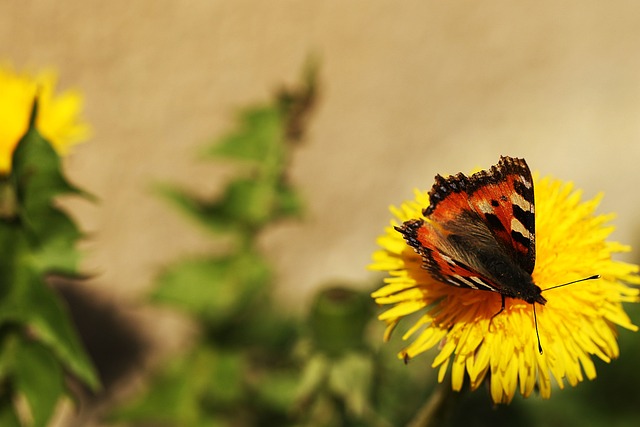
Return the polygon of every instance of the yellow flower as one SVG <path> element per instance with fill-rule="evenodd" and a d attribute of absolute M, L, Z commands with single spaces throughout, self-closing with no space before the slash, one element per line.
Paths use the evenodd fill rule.
<path fill-rule="evenodd" d="M 89 135 L 89 126 L 85 123 L 80 121 L 78 116 L 82 107 L 82 98 L 79 93 L 71 91 L 55 96 L 56 76 L 51 72 L 41 73 L 33 77 L 26 74 L 18 74 L 11 68 L 7 66 L 0 66 L 0 175 L 7 175 L 11 169 L 11 160 L 13 152 L 19 140 L 26 132 L 34 98 L 38 93 L 39 107 L 36 127 L 45 139 L 49 141 L 57 152 L 62 155 L 67 154 L 70 146 L 86 140 Z"/>
<path fill-rule="evenodd" d="M 601 196 L 582 203 L 580 191 L 574 191 L 572 184 L 548 178 L 538 179 L 535 175 L 536 231 L 536 264 L 532 275 L 535 283 L 543 289 L 596 274 L 602 275 L 600 279 L 587 281 L 545 292 L 546 305 L 536 305 L 539 334 L 544 353 L 539 354 L 532 305 L 520 299 L 506 298 L 505 311 L 493 317 L 500 310 L 501 298 L 499 293 L 456 287 L 438 282 L 422 267 L 422 260 L 393 227 L 411 219 L 423 218 L 422 209 L 430 205 L 428 193 L 416 190 L 415 200 L 403 203 L 400 208 L 390 207 L 395 218 L 377 242 L 383 248 L 375 252 L 371 269 L 385 271 L 390 274 L 383 287 L 371 295 L 378 304 L 392 306 L 378 317 L 387 323 L 386 340 L 400 320 L 412 314 L 418 314 L 418 320 L 402 338 L 413 340 L 398 356 L 407 360 L 434 347 L 438 350 L 431 367 L 438 369 L 438 379 L 441 383 L 450 367 L 452 388 L 458 392 L 467 380 L 473 390 L 485 381 L 489 381 L 492 400 L 497 403 L 510 403 L 517 389 L 527 398 L 537 386 L 542 397 L 550 398 L 553 377 L 559 387 L 563 389 L 565 381 L 574 386 L 585 378 L 594 379 L 596 375 L 592 355 L 608 362 L 619 355 L 615 325 L 637 331 L 623 309 L 622 302 L 638 302 L 638 289 L 628 287 L 623 282 L 640 285 L 639 266 L 612 260 L 612 254 L 629 251 L 630 247 L 605 240 L 614 229 L 609 223 L 613 215 L 593 215 Z"/>

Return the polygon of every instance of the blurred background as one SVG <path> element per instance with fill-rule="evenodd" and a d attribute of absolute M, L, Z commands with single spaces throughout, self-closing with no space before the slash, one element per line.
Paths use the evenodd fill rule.
<path fill-rule="evenodd" d="M 276 297 L 296 311 L 307 304 L 317 285 L 336 280 L 364 283 L 375 277 L 365 269 L 375 248 L 375 239 L 389 220 L 388 206 L 412 197 L 413 188 L 430 188 L 435 173 L 454 173 L 494 164 L 500 155 L 524 157 L 532 169 L 577 183 L 589 198 L 601 191 L 606 193 L 599 212 L 617 212 L 615 240 L 638 245 L 640 127 L 640 4 L 635 1 L 470 1 L 345 1 L 256 0 L 206 1 L 45 0 L 26 2 L 12 0 L 0 2 L 0 61 L 9 61 L 19 70 L 39 70 L 49 67 L 59 71 L 59 90 L 78 88 L 85 96 L 85 118 L 94 128 L 90 142 L 77 146 L 65 162 L 69 178 L 100 198 L 97 204 L 71 198 L 63 202 L 89 236 L 83 245 L 86 255 L 82 270 L 93 276 L 81 289 L 111 306 L 139 329 L 157 356 L 179 348 L 185 325 L 171 314 L 137 304 L 162 265 L 177 258 L 214 249 L 211 242 L 150 191 L 160 181 L 180 184 L 196 193 L 215 194 L 231 169 L 198 160 L 198 150 L 229 128 L 239 107 L 268 98 L 282 85 L 297 82 L 306 60 L 312 55 L 319 63 L 319 100 L 304 145 L 292 154 L 290 177 L 306 199 L 305 221 L 275 225 L 260 242 L 278 271 Z M 637 253 L 624 260 L 638 262 Z"/>

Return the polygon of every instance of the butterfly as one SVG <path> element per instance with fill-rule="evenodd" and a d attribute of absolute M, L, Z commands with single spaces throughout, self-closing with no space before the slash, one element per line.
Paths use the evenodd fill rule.
<path fill-rule="evenodd" d="M 424 218 L 410 220 L 395 228 L 412 248 L 422 257 L 424 269 L 437 281 L 457 287 L 498 293 L 501 297 L 501 308 L 492 319 L 504 311 L 506 298 L 516 298 L 533 305 L 539 352 L 542 353 L 535 314 L 535 304 L 545 305 L 547 301 L 542 294 L 543 290 L 535 283 L 532 277 L 536 261 L 534 184 L 530 170 L 524 159 L 501 156 L 499 162 L 490 168 L 467 176 L 461 173 L 445 178 L 437 174 L 435 182 L 429 193 L 430 204 L 422 211 Z M 583 280 L 593 279 L 600 276 L 592 276 Z M 552 288 L 568 285 L 573 281 Z"/>

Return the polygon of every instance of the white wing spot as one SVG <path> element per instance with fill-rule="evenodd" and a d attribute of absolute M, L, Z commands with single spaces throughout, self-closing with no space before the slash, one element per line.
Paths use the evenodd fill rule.
<path fill-rule="evenodd" d="M 478 209 L 484 214 L 487 214 L 494 213 L 494 209 L 491 204 L 491 203 L 485 200 L 480 200 L 477 204 Z"/>
<path fill-rule="evenodd" d="M 478 277 L 472 276 L 474 277 L 471 277 L 472 280 L 477 283 L 484 288 L 485 288 L 491 291 L 497 292 L 497 290 L 488 284 Z"/>
<path fill-rule="evenodd" d="M 519 206 L 522 210 L 526 211 L 530 211 L 531 209 L 531 204 L 525 200 L 522 196 L 514 192 L 515 193 L 512 193 L 510 198 L 512 204 Z"/>
<path fill-rule="evenodd" d="M 465 278 L 457 274 L 452 277 L 454 277 L 462 282 L 468 286 L 473 289 L 478 289 L 478 287 L 470 281 Z"/>
<path fill-rule="evenodd" d="M 521 234 L 526 238 L 530 238 L 530 234 L 529 232 L 526 228 L 519 220 L 514 217 L 511 221 L 511 227 L 512 231 L 515 231 L 520 233 Z"/>

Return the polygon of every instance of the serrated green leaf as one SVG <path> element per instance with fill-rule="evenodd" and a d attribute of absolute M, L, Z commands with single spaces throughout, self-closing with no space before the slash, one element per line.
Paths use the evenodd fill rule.
<path fill-rule="evenodd" d="M 175 306 L 200 317 L 213 324 L 226 321 L 250 302 L 263 293 L 265 284 L 270 280 L 270 271 L 263 259 L 256 255 L 248 253 L 244 253 L 236 256 L 230 256 L 214 259 L 202 259 L 188 260 L 175 265 L 166 270 L 158 279 L 157 286 L 151 297 L 155 301 Z"/>
<path fill-rule="evenodd" d="M 45 427 L 53 413 L 59 399 L 64 393 L 64 387 L 62 370 L 56 359 L 47 348 L 35 342 L 23 341 L 17 350 L 15 361 L 15 384 L 16 392 L 23 394 L 27 401 L 33 422 L 33 427 Z"/>
<path fill-rule="evenodd" d="M 42 209 L 39 213 L 37 222 L 43 224 L 47 224 L 46 229 L 40 230 L 34 230 L 38 237 L 33 250 L 33 266 L 39 270 L 42 274 L 53 273 L 72 275 L 77 274 L 77 266 L 81 258 L 81 253 L 76 249 L 76 244 L 78 240 L 82 235 L 67 215 L 56 209 L 51 208 L 47 209 Z"/>
<path fill-rule="evenodd" d="M 39 340 L 51 348 L 64 365 L 69 370 L 92 389 L 96 391 L 99 387 L 99 380 L 91 362 L 85 352 L 70 322 L 68 314 L 52 291 L 36 277 L 29 286 L 28 301 L 24 301 L 22 306 L 28 314 L 28 323 L 33 329 Z"/>
<path fill-rule="evenodd" d="M 218 234 L 223 233 L 245 233 L 258 228 L 271 221 L 282 218 L 301 216 L 303 205 L 302 200 L 295 190 L 283 183 L 275 187 L 269 182 L 259 181 L 241 178 L 230 183 L 219 200 L 209 202 L 190 196 L 179 189 L 166 186 L 159 188 L 160 193 L 183 213 L 201 225 Z"/>
<path fill-rule="evenodd" d="M 225 216 L 234 222 L 247 227 L 254 227 L 259 226 L 267 222 L 272 216 L 274 211 L 276 195 L 275 190 L 270 182 L 259 181 L 246 179 L 237 179 L 229 184 L 223 199 L 221 201 L 221 209 Z"/>
<path fill-rule="evenodd" d="M 279 218 L 286 217 L 300 217 L 303 210 L 303 203 L 302 199 L 296 190 L 287 184 L 285 183 L 280 183 L 276 189 L 276 207 L 274 216 Z"/>
<path fill-rule="evenodd" d="M 206 224 L 205 203 L 188 194 L 183 190 L 172 185 L 164 184 L 159 184 L 154 186 L 154 192 L 169 202 L 181 212 L 199 223 Z"/>
<path fill-rule="evenodd" d="M 238 129 L 225 136 L 215 145 L 204 153 L 210 156 L 255 161 L 263 161 L 278 146 L 282 144 L 283 138 L 283 126 L 281 114 L 277 107 L 268 106 L 248 109 L 240 114 Z"/>
<path fill-rule="evenodd" d="M 64 177 L 61 170 L 61 161 L 49 142 L 45 140 L 32 125 L 18 143 L 13 153 L 11 176 L 15 183 L 18 190 L 18 197 L 20 204 L 26 209 L 27 214 L 34 210 L 36 211 L 41 207 L 50 205 L 53 198 L 62 194 L 79 193 Z"/>
<path fill-rule="evenodd" d="M 157 192 L 191 219 L 217 234 L 226 233 L 246 233 L 269 221 L 281 203 L 284 210 L 289 208 L 292 201 L 287 194 L 283 194 L 283 200 L 278 200 L 278 195 L 269 183 L 241 178 L 229 183 L 220 199 L 212 201 L 206 201 L 190 195 L 180 189 L 166 185 L 157 187 Z"/>
<path fill-rule="evenodd" d="M 26 134 L 22 137 L 13 153 L 12 167 L 8 182 L 12 187 L 11 192 L 15 198 L 15 213 L 20 222 L 14 225 L 22 228 L 27 232 L 35 256 L 39 251 L 40 258 L 36 264 L 45 271 L 57 272 L 70 274 L 75 271 L 78 255 L 74 245 L 81 234 L 71 219 L 54 205 L 54 199 L 60 195 L 72 193 L 86 195 L 68 182 L 62 172 L 60 159 L 52 147 L 33 126 L 37 112 L 37 103 L 34 103 L 30 126 Z"/>
<path fill-rule="evenodd" d="M 272 217 L 274 212 L 275 192 L 270 182 L 241 178 L 230 182 L 221 198 L 209 204 L 203 205 L 204 209 L 202 217 L 203 222 L 214 232 L 231 232 L 243 234 L 251 233 L 267 223 Z"/>
<path fill-rule="evenodd" d="M 229 233 L 238 231 L 238 227 L 234 218 L 229 218 L 224 211 L 222 204 L 217 201 L 212 202 L 201 200 L 188 194 L 184 190 L 168 185 L 157 185 L 156 192 L 189 218 L 213 232 L 218 234 L 223 233 Z"/>

